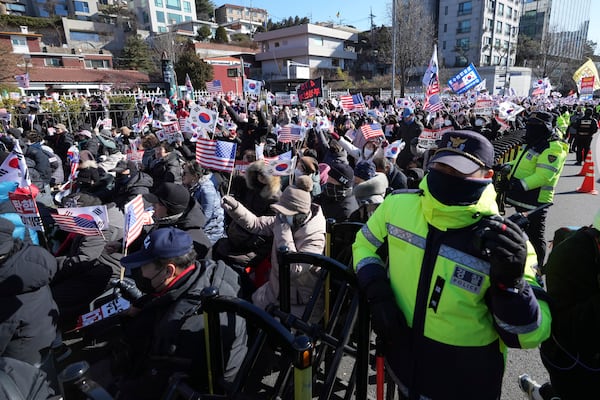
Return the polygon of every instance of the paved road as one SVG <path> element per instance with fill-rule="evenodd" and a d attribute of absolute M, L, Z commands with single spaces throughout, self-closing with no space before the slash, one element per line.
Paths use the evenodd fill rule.
<path fill-rule="evenodd" d="M 555 230 L 562 226 L 579 226 L 591 224 L 596 211 L 600 208 L 600 197 L 589 194 L 584 194 L 576 192 L 583 182 L 583 177 L 577 176 L 582 167 L 573 165 L 575 161 L 575 153 L 570 153 L 563 171 L 561 178 L 558 183 L 553 206 L 549 210 L 547 221 L 546 234 L 547 241 L 551 239 Z M 542 364 L 537 350 L 517 350 L 511 349 L 508 356 L 506 372 L 503 384 L 503 391 L 502 400 L 513 400 L 526 398 L 518 388 L 517 379 L 520 374 L 527 373 L 535 380 L 541 383 L 548 380 L 548 375 Z M 600 141 L 596 140 L 592 148 L 596 159 L 600 152 Z M 598 179 L 598 165 L 595 167 L 595 187 L 599 190 Z M 507 213 L 514 212 L 511 208 Z"/>

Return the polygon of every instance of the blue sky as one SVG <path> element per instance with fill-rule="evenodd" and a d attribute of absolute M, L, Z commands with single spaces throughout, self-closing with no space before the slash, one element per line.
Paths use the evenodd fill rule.
<path fill-rule="evenodd" d="M 212 1 L 218 7 L 224 4 L 229 4 L 266 9 L 271 19 L 276 22 L 289 17 L 308 17 L 313 22 L 332 21 L 354 26 L 359 29 L 366 30 L 370 28 L 370 14 L 374 14 L 373 23 L 378 26 L 390 23 L 389 10 L 392 1 L 376 0 L 370 3 L 344 0 L 233 0 L 226 1 L 220 0 Z M 590 18 L 591 22 L 588 34 L 588 38 L 598 43 L 596 54 L 600 54 L 600 0 L 591 0 Z"/>

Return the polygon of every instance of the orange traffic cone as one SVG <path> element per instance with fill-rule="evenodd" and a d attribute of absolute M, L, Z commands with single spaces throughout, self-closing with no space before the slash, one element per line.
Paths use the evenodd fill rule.
<path fill-rule="evenodd" d="M 581 170 L 578 174 L 578 176 L 585 176 L 588 169 L 588 167 L 589 163 L 593 162 L 592 157 L 591 150 L 589 150 L 586 156 L 586 157 L 585 161 Z"/>
<path fill-rule="evenodd" d="M 583 193 L 587 193 L 595 195 L 599 192 L 594 188 L 595 184 L 594 173 L 595 170 L 593 161 L 586 165 L 588 165 L 584 180 L 580 188 L 577 189 L 577 192 Z"/>

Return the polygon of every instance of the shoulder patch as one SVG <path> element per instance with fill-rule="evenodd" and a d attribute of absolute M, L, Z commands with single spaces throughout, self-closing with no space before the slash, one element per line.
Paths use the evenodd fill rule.
<path fill-rule="evenodd" d="M 554 155 L 548 155 L 548 157 L 547 157 L 549 162 L 552 163 L 556 162 L 556 161 L 558 157 Z"/>

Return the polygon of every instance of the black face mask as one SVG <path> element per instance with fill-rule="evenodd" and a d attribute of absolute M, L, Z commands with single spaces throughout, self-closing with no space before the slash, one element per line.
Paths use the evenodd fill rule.
<path fill-rule="evenodd" d="M 135 281 L 136 285 L 140 291 L 147 294 L 156 293 L 156 289 L 153 287 L 152 282 L 163 270 L 159 270 L 152 278 L 147 278 L 143 276 L 141 268 L 133 269 L 131 274 L 134 281 Z"/>
<path fill-rule="evenodd" d="M 486 187 L 491 183 L 491 179 L 467 179 L 447 174 L 431 168 L 426 176 L 428 189 L 435 199 L 446 205 L 453 206 L 462 206 L 474 204 L 478 201 Z"/>
<path fill-rule="evenodd" d="M 323 187 L 326 196 L 331 198 L 337 201 L 343 200 L 344 198 L 348 196 L 349 189 L 341 185 L 337 185 L 332 183 L 326 183 Z"/>

